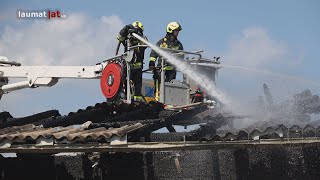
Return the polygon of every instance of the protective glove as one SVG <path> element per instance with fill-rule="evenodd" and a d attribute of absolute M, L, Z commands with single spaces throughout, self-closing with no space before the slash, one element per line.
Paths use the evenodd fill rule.
<path fill-rule="evenodd" d="M 148 38 L 145 36 L 142 37 L 147 41 L 148 41 Z"/>
<path fill-rule="evenodd" d="M 154 71 L 156 69 L 155 66 L 151 66 L 153 65 L 149 66 L 149 71 Z"/>
<path fill-rule="evenodd" d="M 137 34 L 142 37 L 143 37 L 143 34 L 141 30 L 137 29 L 136 35 Z"/>
<path fill-rule="evenodd" d="M 141 30 L 137 28 L 132 28 L 134 29 L 129 29 L 128 31 L 131 36 L 132 34 L 133 33 L 138 34 L 138 35 L 143 37 L 143 34 Z"/>
<path fill-rule="evenodd" d="M 131 36 L 133 32 L 134 33 L 138 34 L 138 29 L 134 28 L 130 29 L 128 31 Z"/>
<path fill-rule="evenodd" d="M 152 71 L 155 69 L 155 61 L 151 61 L 150 59 L 149 64 L 149 70 Z"/>

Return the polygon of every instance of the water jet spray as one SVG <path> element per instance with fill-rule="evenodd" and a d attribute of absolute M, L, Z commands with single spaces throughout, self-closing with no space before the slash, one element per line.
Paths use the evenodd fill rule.
<path fill-rule="evenodd" d="M 174 66 L 180 71 L 184 73 L 191 79 L 196 82 L 202 87 L 206 89 L 208 94 L 213 97 L 223 105 L 227 106 L 231 104 L 230 103 L 226 96 L 221 92 L 216 89 L 215 84 L 214 82 L 204 75 L 197 72 L 188 64 L 184 62 L 183 62 L 169 53 L 163 50 L 149 42 L 144 39 L 138 35 L 134 33 L 132 35 L 141 41 L 146 44 L 164 58 Z"/>

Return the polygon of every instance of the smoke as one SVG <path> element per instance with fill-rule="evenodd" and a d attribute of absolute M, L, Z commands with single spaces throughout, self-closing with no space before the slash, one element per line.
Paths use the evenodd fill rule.
<path fill-rule="evenodd" d="M 303 107 L 296 105 L 300 103 L 293 103 L 295 93 L 300 92 L 304 89 L 318 89 L 320 83 L 308 79 L 297 73 L 303 68 L 301 62 L 305 61 L 304 56 L 298 55 L 299 51 L 293 52 L 290 45 L 283 41 L 275 38 L 269 33 L 267 29 L 260 27 L 249 27 L 231 38 L 225 51 L 219 54 L 213 54 L 221 56 L 221 69 L 219 69 L 219 76 L 217 79 L 217 86 L 232 98 L 228 111 L 236 115 L 248 116 L 244 119 L 235 119 L 235 127 L 246 127 L 253 124 L 271 122 L 275 124 L 280 123 L 291 123 L 304 121 L 308 121 L 310 115 L 305 113 L 300 112 Z M 267 102 L 265 95 L 261 95 L 262 83 L 270 84 L 274 105 L 270 106 Z M 284 105 L 285 102 L 291 102 L 288 104 Z"/>
<path fill-rule="evenodd" d="M 320 113 L 320 100 L 318 95 L 312 95 L 311 91 L 310 90 L 306 90 L 302 92 L 295 95 L 294 97 L 295 103 L 297 107 L 297 109 L 299 109 L 301 113 L 305 113 L 310 114 L 314 113 L 316 114 Z"/>
<path fill-rule="evenodd" d="M 248 106 L 251 111 L 245 111 L 249 117 L 245 119 L 235 121 L 238 127 L 243 128 L 256 128 L 258 127 L 263 128 L 280 124 L 283 124 L 289 127 L 293 125 L 299 125 L 303 126 L 310 123 L 311 115 L 320 114 L 320 100 L 319 95 L 312 94 L 310 90 L 306 90 L 295 94 L 291 97 L 285 100 L 280 102 L 276 99 L 273 99 L 271 92 L 265 92 L 264 95 L 260 96 L 258 100 L 254 103 Z M 264 89 L 269 86 L 264 84 Z"/>

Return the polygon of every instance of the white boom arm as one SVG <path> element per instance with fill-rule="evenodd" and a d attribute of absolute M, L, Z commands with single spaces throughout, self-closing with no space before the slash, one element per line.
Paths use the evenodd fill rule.
<path fill-rule="evenodd" d="M 35 88 L 41 86 L 52 86 L 56 84 L 60 78 L 85 79 L 100 79 L 103 70 L 107 64 L 109 60 L 123 58 L 127 60 L 133 57 L 133 52 L 130 51 L 121 55 L 110 58 L 96 65 L 92 66 L 20 66 L 20 63 L 9 61 L 7 57 L 0 56 L 0 98 L 4 93 L 8 93 L 12 91 L 24 88 Z M 20 82 L 8 84 L 8 78 L 26 78 L 26 80 Z"/>
<path fill-rule="evenodd" d="M 9 67 L 0 67 L 0 76 L 10 78 L 27 78 L 27 80 L 21 82 L 4 85 L 0 89 L 5 93 L 19 89 L 23 88 L 43 86 L 52 86 L 56 84 L 60 78 L 89 79 L 96 79 L 101 76 L 101 72 L 103 68 L 102 64 L 94 66 L 31 66 Z"/>
<path fill-rule="evenodd" d="M 132 59 L 133 55 L 133 51 L 129 51 L 125 53 L 118 56 L 113 57 L 106 60 L 93 66 L 21 66 L 21 64 L 13 61 L 9 61 L 7 57 L 3 56 L 0 56 L 0 99 L 2 94 L 10 92 L 16 90 L 24 88 L 35 88 L 41 86 L 52 86 L 56 84 L 60 78 L 83 79 L 98 79 L 101 77 L 103 69 L 105 68 L 109 60 L 121 59 L 122 58 L 128 62 Z M 26 78 L 27 80 L 15 83 L 8 84 L 8 78 Z"/>
<path fill-rule="evenodd" d="M 98 67 L 94 66 L 31 66 L 9 67 L 0 67 L 1 75 L 1 76 L 5 77 L 18 78 L 28 78 L 32 79 L 37 78 L 53 78 L 51 77 L 60 78 L 86 78 L 90 79 L 93 78 L 97 78 L 97 76 L 96 72 L 97 72 L 101 71 L 102 66 L 98 64 Z"/>

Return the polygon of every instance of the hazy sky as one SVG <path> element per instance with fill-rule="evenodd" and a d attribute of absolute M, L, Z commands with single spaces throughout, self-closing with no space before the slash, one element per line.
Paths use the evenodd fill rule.
<path fill-rule="evenodd" d="M 220 56 L 221 64 L 234 66 L 242 68 L 225 67 L 220 69 L 216 86 L 235 102 L 254 101 L 263 93 L 262 84 L 267 83 L 273 95 L 281 100 L 305 89 L 309 89 L 315 94 L 320 94 L 319 68 L 320 26 L 320 1 L 284 0 L 254 1 L 250 0 L 234 1 L 217 1 L 213 0 L 201 1 L 152 1 L 148 0 L 136 1 L 123 1 L 49 0 L 17 1 L 1 0 L 0 5 L 0 54 L 8 57 L 25 65 L 94 65 L 113 55 L 116 44 L 116 35 L 123 26 L 137 20 L 141 21 L 144 25 L 146 35 L 151 43 L 155 43 L 165 35 L 165 29 L 167 24 L 172 21 L 178 21 L 184 30 L 178 35 L 186 50 L 204 50 L 204 57 Z M 64 114 L 105 100 L 100 90 L 99 80 L 67 80 L 61 79 L 55 86 L 48 88 L 27 89 L 13 92 L 3 96 L 0 102 L 0 110 L 8 111 L 14 116 L 24 116 L 51 109 L 57 109 Z M 28 19 L 17 19 L 17 10 L 48 10 L 58 10 L 67 15 L 66 19 L 60 20 Z M 147 50 L 145 62 L 148 66 L 150 50 Z"/>

